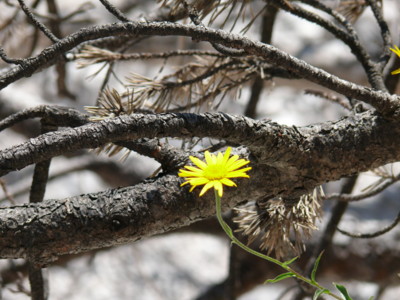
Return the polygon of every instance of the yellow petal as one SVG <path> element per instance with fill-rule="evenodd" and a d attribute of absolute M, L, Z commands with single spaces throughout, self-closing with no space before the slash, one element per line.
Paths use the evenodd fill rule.
<path fill-rule="evenodd" d="M 208 166 L 213 165 L 215 165 L 217 161 L 217 159 L 215 155 L 210 153 L 209 151 L 205 151 L 205 155 L 206 163 Z"/>
<path fill-rule="evenodd" d="M 201 169 L 204 170 L 207 166 L 207 164 L 201 160 L 196 157 L 191 156 L 189 157 L 192 162 Z"/>
<path fill-rule="evenodd" d="M 398 46 L 394 45 L 394 48 L 390 48 L 390 50 L 400 57 L 400 48 L 399 50 Z"/>
<path fill-rule="evenodd" d="M 236 162 L 238 160 L 239 156 L 237 155 L 232 155 L 234 156 L 230 157 L 226 164 L 226 168 L 230 168 L 230 166 Z"/>
<path fill-rule="evenodd" d="M 217 162 L 218 164 L 222 164 L 224 161 L 223 162 L 224 157 L 222 153 L 223 152 L 218 152 L 217 157 Z"/>
<path fill-rule="evenodd" d="M 227 178 L 223 178 L 219 181 L 223 184 L 229 186 L 236 186 L 235 182 L 234 182 L 231 180 Z"/>
<path fill-rule="evenodd" d="M 231 151 L 231 147 L 227 147 L 227 148 L 224 154 L 223 160 L 225 164 L 226 164 L 226 163 L 229 159 L 229 158 Z"/>
<path fill-rule="evenodd" d="M 250 176 L 244 172 L 246 172 L 247 171 L 238 170 L 237 171 L 233 171 L 228 173 L 226 176 L 226 178 L 230 178 L 241 177 L 249 178 Z"/>
<path fill-rule="evenodd" d="M 240 168 L 244 166 L 250 162 L 248 161 L 243 159 L 239 159 L 241 160 L 238 160 L 234 162 L 228 167 L 227 166 L 227 171 L 229 172 Z"/>
<path fill-rule="evenodd" d="M 210 181 L 206 178 L 195 178 L 191 179 L 188 179 L 188 181 L 190 184 L 194 186 L 198 186 L 203 185 L 208 183 Z"/>
<path fill-rule="evenodd" d="M 399 74 L 400 73 L 400 69 L 397 69 L 391 72 L 392 75 Z"/>
<path fill-rule="evenodd" d="M 181 170 L 178 174 L 179 177 L 197 177 L 202 176 L 202 173 L 199 174 L 198 172 L 187 171 L 185 170 Z"/>
<path fill-rule="evenodd" d="M 201 173 L 202 175 L 203 170 L 192 166 L 186 166 L 184 167 L 191 171 L 197 173 Z"/>
<path fill-rule="evenodd" d="M 199 196 L 201 196 L 212 187 L 214 186 L 214 182 L 212 181 L 210 182 L 209 182 L 206 184 L 205 184 L 200 193 Z"/>

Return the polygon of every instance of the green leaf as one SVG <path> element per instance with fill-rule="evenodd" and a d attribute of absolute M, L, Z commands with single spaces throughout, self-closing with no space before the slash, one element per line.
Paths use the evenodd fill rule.
<path fill-rule="evenodd" d="M 278 282 L 287 278 L 294 277 L 296 276 L 291 272 L 286 272 L 288 273 L 284 273 L 279 275 L 273 279 L 266 280 L 264 283 L 264 284 L 269 283 L 274 283 Z"/>
<path fill-rule="evenodd" d="M 313 300 L 317 300 L 320 295 L 324 294 L 329 293 L 329 290 L 327 289 L 319 289 L 315 291 L 313 298 Z"/>
<path fill-rule="evenodd" d="M 314 264 L 313 269 L 311 274 L 311 278 L 312 282 L 316 282 L 316 274 L 318 266 L 320 262 L 320 260 L 324 252 L 325 251 L 322 251 L 317 258 Z"/>
<path fill-rule="evenodd" d="M 297 256 L 289 260 L 282 263 L 282 265 L 287 266 L 289 265 L 299 258 L 299 256 Z"/>
<path fill-rule="evenodd" d="M 339 290 L 342 295 L 344 296 L 345 300 L 353 300 L 348 293 L 347 289 L 342 285 L 334 283 L 335 287 Z"/>
<path fill-rule="evenodd" d="M 374 296 L 372 296 L 367 300 L 373 300 L 374 298 Z"/>

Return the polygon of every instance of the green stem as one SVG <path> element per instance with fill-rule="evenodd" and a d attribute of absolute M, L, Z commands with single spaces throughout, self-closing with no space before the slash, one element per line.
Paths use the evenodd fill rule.
<path fill-rule="evenodd" d="M 330 291 L 314 281 L 305 277 L 284 263 L 278 260 L 263 254 L 250 248 L 237 239 L 233 234 L 232 230 L 227 223 L 223 220 L 221 208 L 221 199 L 218 194 L 217 190 L 214 190 L 215 194 L 216 208 L 216 215 L 219 222 L 221 226 L 233 243 L 237 245 L 241 248 L 249 253 L 259 257 L 280 266 L 287 271 L 292 273 L 295 277 L 301 280 L 318 289 L 322 289 L 327 290 L 326 294 L 331 296 L 336 299 L 342 300 L 342 298 L 330 292 Z"/>

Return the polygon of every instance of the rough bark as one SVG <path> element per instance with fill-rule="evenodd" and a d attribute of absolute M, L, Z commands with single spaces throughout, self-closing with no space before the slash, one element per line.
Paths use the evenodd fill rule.
<path fill-rule="evenodd" d="M 249 55 L 254 55 L 261 58 L 275 66 L 280 66 L 308 80 L 337 92 L 363 101 L 370 104 L 386 117 L 398 120 L 400 115 L 400 107 L 397 95 L 391 95 L 346 81 L 286 53 L 273 46 L 249 39 L 240 35 L 230 34 L 222 30 L 216 30 L 205 27 L 164 22 L 126 22 L 85 28 L 66 37 L 43 50 L 38 56 L 25 60 L 18 65 L 0 75 L 0 90 L 21 78 L 30 76 L 42 68 L 52 65 L 64 54 L 86 41 L 112 36 L 118 36 L 125 35 L 134 37 L 141 36 L 188 36 L 197 41 L 205 41 L 220 44 L 227 47 L 244 50 Z"/>
<path fill-rule="evenodd" d="M 29 257 L 37 263 L 43 263 L 54 259 L 63 254 L 84 252 L 93 249 L 111 246 L 134 241 L 150 235 L 166 232 L 215 214 L 212 196 L 207 196 L 200 199 L 193 193 L 188 193 L 187 188 L 181 188 L 179 179 L 175 176 L 169 175 L 130 187 L 108 190 L 100 193 L 77 196 L 61 200 L 48 200 L 42 203 L 0 209 L 0 230 L 2 238 L 0 242 L 0 257 L 5 258 Z M 253 198 L 259 196 L 259 191 L 251 189 L 249 185 L 243 185 L 242 189 L 227 191 L 227 205 L 231 206 L 243 200 L 246 194 Z"/>
<path fill-rule="evenodd" d="M 85 148 L 94 148 L 109 142 L 138 139 L 144 137 L 154 138 L 159 137 L 209 137 L 223 139 L 231 143 L 244 145 L 251 151 L 253 164 L 264 164 L 280 169 L 294 177 L 306 177 L 314 180 L 313 186 L 322 182 L 332 180 L 398 160 L 399 156 L 399 130 L 396 124 L 370 112 L 349 116 L 337 121 L 301 127 L 290 127 L 267 121 L 257 121 L 241 116 L 233 116 L 222 113 L 190 114 L 167 114 L 123 116 L 60 131 L 45 134 L 9 149 L 0 151 L 0 176 L 64 153 Z"/>
<path fill-rule="evenodd" d="M 202 115 L 188 114 L 138 115 L 107 120 L 57 132 L 47 133 L 13 148 L 0 152 L 0 163 L 2 174 L 63 153 L 87 147 L 95 147 L 114 140 L 135 139 L 145 136 L 155 137 L 168 136 L 188 137 L 193 135 L 223 138 L 230 142 L 247 144 L 247 148 L 237 148 L 238 153 L 252 160 L 251 180 L 239 180 L 239 188 L 226 190 L 225 205 L 231 207 L 245 201 L 274 196 L 297 197 L 323 182 L 336 179 L 373 168 L 399 159 L 399 129 L 393 123 L 369 112 L 343 118 L 338 121 L 299 128 L 283 126 L 267 121 L 259 121 L 222 114 L 206 114 Z M 181 181 L 176 175 L 164 175 L 132 187 L 120 188 L 94 194 L 83 195 L 60 200 L 48 200 L 42 203 L 0 209 L 0 257 L 5 258 L 29 257 L 37 262 L 45 262 L 63 254 L 74 253 L 131 242 L 148 236 L 173 230 L 214 214 L 214 202 L 211 196 L 200 198 L 179 185 Z"/>

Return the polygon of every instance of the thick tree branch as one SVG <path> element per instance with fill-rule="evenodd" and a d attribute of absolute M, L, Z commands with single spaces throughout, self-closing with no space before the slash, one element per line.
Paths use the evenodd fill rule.
<path fill-rule="evenodd" d="M 306 177 L 310 188 L 325 181 L 334 180 L 358 172 L 368 170 L 400 159 L 400 135 L 398 126 L 370 112 L 366 112 L 335 121 L 298 128 L 280 125 L 269 121 L 257 121 L 241 116 L 232 116 L 221 113 L 191 114 L 138 114 L 110 119 L 60 131 L 43 134 L 22 144 L 0 151 L 0 176 L 61 154 L 85 148 L 95 148 L 106 143 L 143 138 L 175 137 L 179 138 L 192 137 L 209 137 L 226 140 L 230 143 L 246 145 L 254 156 L 254 163 L 268 165 L 282 170 L 290 176 L 285 180 L 298 180 L 298 177 Z"/>
<path fill-rule="evenodd" d="M 86 41 L 112 36 L 127 35 L 131 36 L 148 35 L 167 36 L 174 35 L 191 37 L 198 41 L 206 41 L 237 49 L 242 49 L 251 55 L 255 55 L 263 58 L 268 62 L 276 66 L 281 66 L 306 79 L 345 95 L 365 102 L 370 104 L 385 116 L 397 119 L 400 115 L 400 108 L 398 96 L 380 92 L 348 82 L 292 56 L 272 46 L 238 35 L 203 27 L 163 22 L 128 22 L 100 26 L 88 27 L 68 36 L 51 46 L 45 49 L 36 57 L 25 60 L 23 64 L 14 67 L 0 76 L 0 89 L 23 77 L 28 77 L 40 69 L 54 63 L 61 55 Z"/>
<path fill-rule="evenodd" d="M 11 208 L 0 208 L 0 230 L 2 238 L 0 240 L 0 258 L 7 258 L 27 257 L 28 252 L 30 258 L 34 257 L 36 263 L 49 261 L 63 254 L 84 252 L 93 249 L 106 247 L 134 241 L 148 236 L 169 231 L 186 225 L 214 214 L 214 202 L 211 193 L 199 199 L 195 193 L 188 193 L 188 189 L 180 187 L 181 180 L 171 175 L 151 180 L 136 186 L 117 189 L 59 200 L 50 200 L 35 204 L 28 204 Z M 244 183 L 240 189 L 226 190 L 227 199 L 225 205 L 232 206 L 248 197 L 260 197 L 260 184 L 250 183 L 244 179 L 239 182 Z"/>
<path fill-rule="evenodd" d="M 253 168 L 250 180 L 241 180 L 237 189 L 226 190 L 227 207 L 250 199 L 256 200 L 267 195 L 289 195 L 304 193 L 316 185 L 400 159 L 398 127 L 378 116 L 368 112 L 334 122 L 300 128 L 281 126 L 277 124 L 221 114 L 206 114 L 202 115 L 188 114 L 139 115 L 120 117 L 57 132 L 44 134 L 12 149 L 0 152 L 0 165 L 3 173 L 17 166 L 24 167 L 17 162 L 22 161 L 27 164 L 48 159 L 55 155 L 85 147 L 95 147 L 102 143 L 129 138 L 169 136 L 185 137 L 194 135 L 224 138 L 231 142 L 248 141 L 247 145 L 252 151 L 251 159 Z M 51 260 L 53 256 L 78 252 L 130 242 L 148 236 L 169 231 L 214 214 L 213 200 L 210 195 L 200 199 L 195 195 L 180 187 L 181 180 L 174 175 L 166 175 L 157 179 L 152 179 L 136 186 L 58 200 L 51 200 L 40 203 L 0 209 L 0 257 L 5 258 L 25 257 L 29 252 L 37 262 Z"/>

